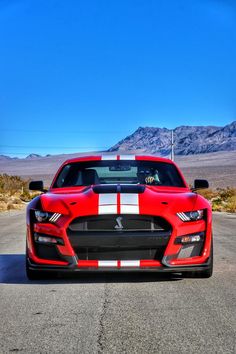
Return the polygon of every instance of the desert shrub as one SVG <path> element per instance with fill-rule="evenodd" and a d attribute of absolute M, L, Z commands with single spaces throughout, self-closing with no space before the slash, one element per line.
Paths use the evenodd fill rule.
<path fill-rule="evenodd" d="M 215 190 L 208 189 L 204 190 L 202 190 L 198 193 L 200 194 L 205 198 L 209 200 L 212 206 L 212 210 L 215 211 L 219 211 L 236 212 L 236 188 L 226 187 L 228 188 L 219 188 Z"/>
<path fill-rule="evenodd" d="M 227 200 L 234 196 L 236 196 L 236 188 L 232 188 L 229 187 L 225 188 L 218 188 L 217 191 L 220 196 L 222 200 Z"/>
<path fill-rule="evenodd" d="M 11 176 L 6 174 L 2 174 L 1 176 L 0 174 L 0 193 L 8 193 L 9 195 L 13 195 L 17 192 L 21 190 L 28 190 L 28 181 L 25 180 L 18 176 Z"/>
<path fill-rule="evenodd" d="M 16 209 L 17 209 L 16 204 L 11 201 L 10 200 L 7 204 L 7 210 Z"/>
<path fill-rule="evenodd" d="M 26 190 L 23 190 L 23 193 L 20 194 L 20 199 L 25 202 L 27 202 L 31 200 L 32 198 L 30 192 Z"/>
<path fill-rule="evenodd" d="M 30 192 L 26 190 L 24 190 L 23 193 L 20 194 L 20 199 L 24 202 L 28 202 L 30 201 L 37 196 L 41 194 L 41 192 Z"/>
<path fill-rule="evenodd" d="M 209 188 L 210 189 L 203 189 L 198 192 L 200 194 L 205 198 L 209 200 L 214 199 L 212 198 L 217 198 L 218 194 L 217 191 L 215 191 Z"/>
<path fill-rule="evenodd" d="M 226 211 L 229 212 L 234 212 L 235 214 L 236 210 L 236 195 L 232 195 L 234 196 L 230 197 L 226 206 Z"/>
<path fill-rule="evenodd" d="M 19 204 L 22 204 L 22 202 L 19 198 L 15 197 L 13 197 L 12 199 L 11 197 L 11 203 L 13 204 L 17 204 L 15 205 Z"/>
<path fill-rule="evenodd" d="M 8 200 L 7 196 L 2 194 L 0 194 L 0 202 L 6 203 Z"/>
<path fill-rule="evenodd" d="M 28 202 L 36 196 L 40 194 L 40 192 L 29 192 L 28 185 L 29 181 L 25 180 L 18 176 L 12 176 L 5 174 L 0 175 L 0 211 L 23 208 L 24 202 Z"/>

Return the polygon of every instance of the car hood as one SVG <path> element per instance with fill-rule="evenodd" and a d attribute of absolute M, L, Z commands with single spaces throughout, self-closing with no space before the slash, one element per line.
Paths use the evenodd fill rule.
<path fill-rule="evenodd" d="M 180 211 L 189 211 L 208 207 L 209 203 L 202 197 L 186 188 L 150 186 L 139 186 L 127 190 L 118 188 L 108 188 L 105 190 L 96 186 L 56 189 L 51 190 L 40 197 L 41 206 L 44 211 L 55 212 L 76 217 L 80 216 L 106 214 L 129 214 L 164 215 L 176 213 Z"/>

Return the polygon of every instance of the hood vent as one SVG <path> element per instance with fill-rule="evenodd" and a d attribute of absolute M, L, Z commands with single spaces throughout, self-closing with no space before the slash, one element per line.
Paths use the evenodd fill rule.
<path fill-rule="evenodd" d="M 114 193 L 130 193 L 139 194 L 144 192 L 145 190 L 145 186 L 141 185 L 97 185 L 93 187 L 93 191 L 97 194 Z"/>

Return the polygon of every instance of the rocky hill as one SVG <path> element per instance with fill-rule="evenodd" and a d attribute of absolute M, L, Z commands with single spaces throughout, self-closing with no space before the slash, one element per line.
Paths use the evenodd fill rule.
<path fill-rule="evenodd" d="M 174 133 L 175 155 L 184 155 L 204 153 L 223 151 L 231 151 L 236 150 L 236 120 L 230 124 L 223 127 L 211 126 L 180 126 L 174 129 Z M 155 154 L 168 155 L 170 151 L 171 130 L 166 128 L 150 127 L 139 127 L 134 133 L 119 142 L 108 150 L 109 152 L 118 151 L 137 151 Z"/>
<path fill-rule="evenodd" d="M 16 157 L 10 157 L 5 155 L 1 155 L 0 153 L 0 161 L 5 161 L 14 159 L 15 160 L 19 159 Z"/>

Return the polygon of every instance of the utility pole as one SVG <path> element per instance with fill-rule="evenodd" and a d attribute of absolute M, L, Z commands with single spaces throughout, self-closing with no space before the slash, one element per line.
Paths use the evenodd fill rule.
<path fill-rule="evenodd" d="M 174 161 L 174 132 L 175 131 L 171 130 L 171 160 Z"/>

